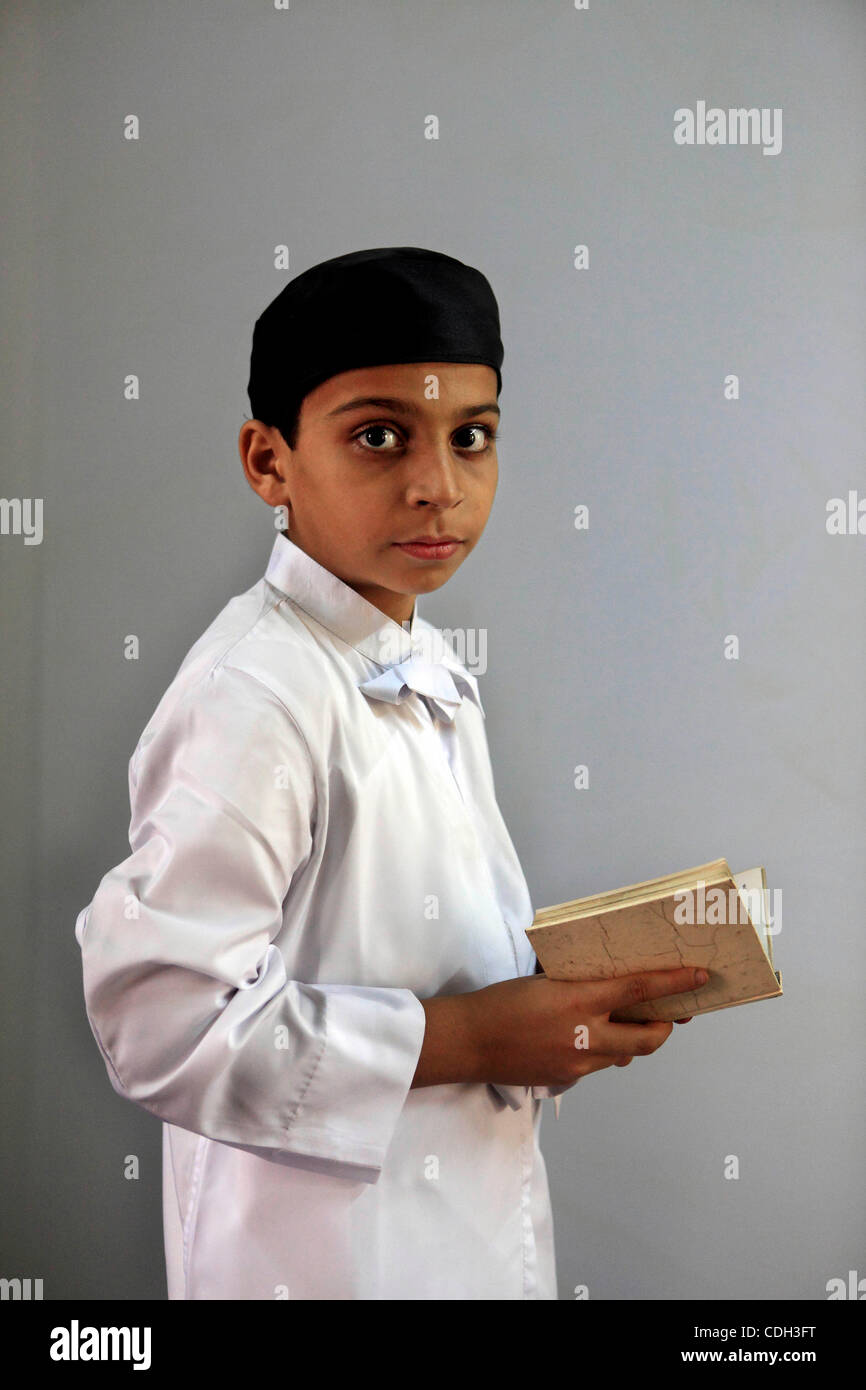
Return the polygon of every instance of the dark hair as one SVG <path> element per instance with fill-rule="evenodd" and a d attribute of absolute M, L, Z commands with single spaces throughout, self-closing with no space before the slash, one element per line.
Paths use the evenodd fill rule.
<path fill-rule="evenodd" d="M 274 418 L 266 419 L 261 416 L 255 417 L 261 420 L 261 423 L 265 424 L 272 428 L 279 430 L 288 447 L 293 450 L 297 447 L 300 419 L 300 405 L 295 410 L 283 418 L 279 419 Z"/>
<path fill-rule="evenodd" d="M 273 426 L 279 430 L 289 449 L 293 450 L 297 447 L 300 419 L 300 405 L 291 414 L 281 421 L 273 421 Z"/>

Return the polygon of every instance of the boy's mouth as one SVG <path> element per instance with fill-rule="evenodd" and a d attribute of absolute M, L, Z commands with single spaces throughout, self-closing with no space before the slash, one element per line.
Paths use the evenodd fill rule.
<path fill-rule="evenodd" d="M 395 543 L 404 552 L 420 559 L 445 559 L 451 556 L 462 542 L 456 538 L 440 537 L 422 537 L 415 540 Z"/>

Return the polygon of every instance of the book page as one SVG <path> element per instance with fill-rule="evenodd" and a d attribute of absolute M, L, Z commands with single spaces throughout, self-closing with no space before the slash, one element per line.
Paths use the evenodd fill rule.
<path fill-rule="evenodd" d="M 768 923 L 768 902 L 765 871 L 762 865 L 753 869 L 741 871 L 734 875 L 741 898 L 759 935 L 771 966 L 773 961 L 772 946 L 772 938 Z"/>

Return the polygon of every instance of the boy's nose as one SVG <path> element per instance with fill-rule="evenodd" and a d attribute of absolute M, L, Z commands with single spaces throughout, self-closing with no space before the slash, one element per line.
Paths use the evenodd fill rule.
<path fill-rule="evenodd" d="M 416 502 L 420 500 L 437 503 L 442 506 L 454 505 L 463 495 L 457 472 L 457 467 L 448 442 L 427 445 L 417 451 L 412 461 L 410 481 L 408 490 L 410 500 Z"/>

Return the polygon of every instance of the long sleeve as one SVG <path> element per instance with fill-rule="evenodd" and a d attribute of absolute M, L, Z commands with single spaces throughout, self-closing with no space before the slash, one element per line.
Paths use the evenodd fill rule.
<path fill-rule="evenodd" d="M 571 1082 L 553 1086 L 541 1085 L 526 1086 L 509 1083 L 489 1083 L 500 1099 L 512 1109 L 517 1109 L 524 1104 L 529 1092 L 534 1100 L 554 1099 L 556 1117 L 558 1120 L 561 1096 L 577 1084 L 576 1080 Z"/>
<path fill-rule="evenodd" d="M 424 1036 L 425 1014 L 419 999 L 408 989 L 312 983 L 289 979 L 276 938 L 292 924 L 284 912 L 294 878 L 311 854 L 317 802 L 315 771 L 305 739 L 288 710 L 262 681 L 242 670 L 220 665 L 184 694 L 150 737 L 146 730 L 130 766 L 131 856 L 104 876 L 90 904 L 78 914 L 75 931 L 82 953 L 84 993 L 91 1026 L 115 1091 L 171 1124 L 241 1147 L 301 1156 L 375 1183 L 412 1081 Z"/>

